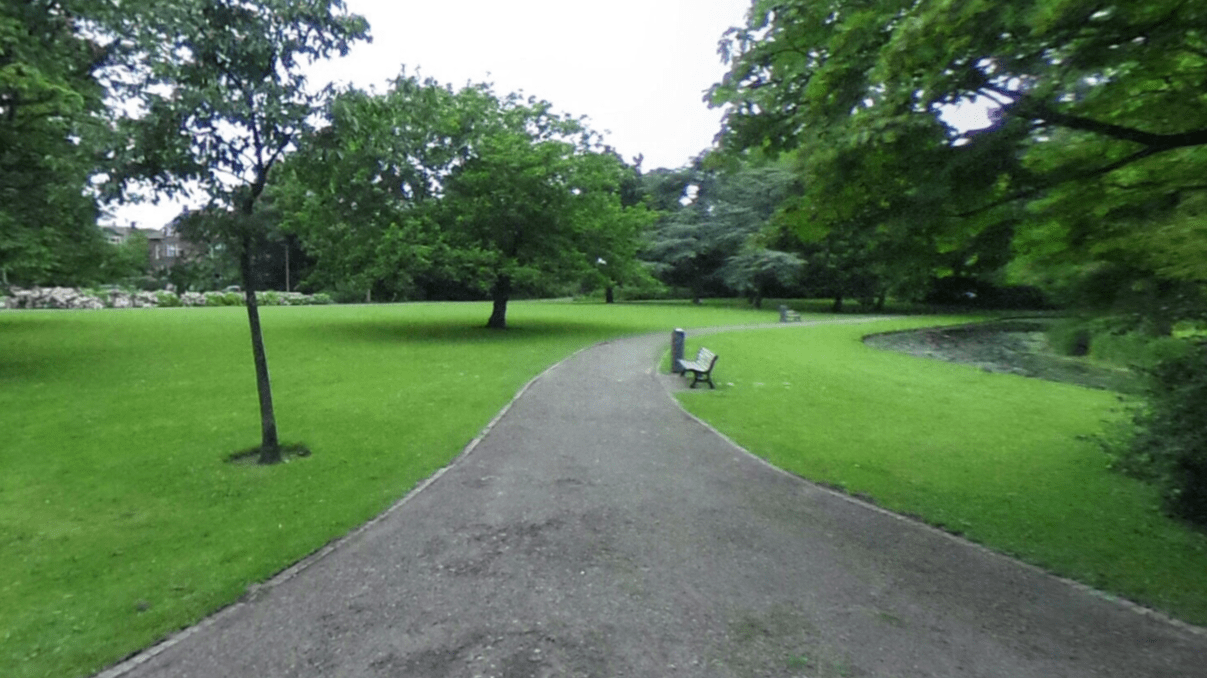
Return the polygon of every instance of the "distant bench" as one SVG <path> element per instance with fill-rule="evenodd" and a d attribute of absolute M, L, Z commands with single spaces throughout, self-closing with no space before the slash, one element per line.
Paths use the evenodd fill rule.
<path fill-rule="evenodd" d="M 799 322 L 802 320 L 799 312 L 790 309 L 784 305 L 780 305 L 779 307 L 780 318 L 780 322 L 784 323 L 792 321 L 795 322 Z"/>
<path fill-rule="evenodd" d="M 694 388 L 698 382 L 705 381 L 711 388 L 715 389 L 715 385 L 711 378 L 711 373 L 718 357 L 715 353 L 708 349 L 701 347 L 694 361 L 688 361 L 684 359 L 679 359 L 678 362 L 683 371 L 693 373 L 693 381 L 689 388 Z"/>

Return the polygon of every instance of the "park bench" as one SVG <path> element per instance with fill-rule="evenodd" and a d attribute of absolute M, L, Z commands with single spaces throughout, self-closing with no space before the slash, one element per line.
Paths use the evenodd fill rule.
<path fill-rule="evenodd" d="M 704 381 L 708 383 L 711 388 L 715 389 L 715 385 L 711 378 L 711 373 L 717 360 L 718 356 L 710 350 L 702 347 L 698 352 L 695 361 L 688 361 L 684 359 L 678 359 L 679 365 L 685 373 L 690 371 L 693 375 L 693 381 L 689 387 L 694 388 L 697 383 Z"/>
<path fill-rule="evenodd" d="M 784 305 L 780 305 L 779 307 L 780 318 L 780 322 L 784 323 L 792 321 L 799 322 L 802 320 L 799 312 L 790 309 Z"/>

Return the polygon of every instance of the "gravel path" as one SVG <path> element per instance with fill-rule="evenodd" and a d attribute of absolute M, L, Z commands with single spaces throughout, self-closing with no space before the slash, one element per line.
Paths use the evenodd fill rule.
<path fill-rule="evenodd" d="M 667 392 L 682 387 L 681 381 L 652 371 L 668 340 L 662 335 L 612 341 L 578 353 L 535 380 L 467 455 L 375 522 L 231 608 L 107 673 L 135 676 L 326 675 L 408 676 L 997 675 L 1202 675 L 1207 673 L 1207 634 L 1133 609 L 958 539 L 799 480 L 752 457 L 682 411 Z"/>

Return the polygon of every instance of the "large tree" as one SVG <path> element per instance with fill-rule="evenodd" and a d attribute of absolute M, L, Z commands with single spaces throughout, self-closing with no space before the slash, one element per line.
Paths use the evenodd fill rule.
<path fill-rule="evenodd" d="M 514 94 L 499 97 L 485 87 L 463 89 L 459 96 L 473 128 L 463 155 L 445 182 L 440 222 L 458 251 L 471 253 L 477 264 L 477 277 L 488 290 L 494 305 L 486 327 L 505 329 L 507 303 L 517 288 L 531 288 L 555 282 L 579 280 L 601 260 L 616 263 L 633 256 L 631 244 L 638 237 L 646 212 L 643 205 L 623 206 L 620 187 L 629 170 L 616 154 L 601 146 L 597 136 L 578 119 L 554 112 L 550 103 Z"/>
<path fill-rule="evenodd" d="M 760 250 L 751 240 L 765 228 L 789 192 L 792 175 L 786 163 L 741 159 L 724 167 L 717 166 L 706 156 L 689 167 L 676 170 L 656 170 L 643 177 L 651 205 L 663 213 L 650 235 L 650 243 L 643 257 L 654 263 L 656 274 L 667 284 L 689 289 L 695 302 L 708 293 L 726 292 L 734 283 L 743 291 L 761 287 L 770 281 L 764 277 L 761 286 L 750 285 L 760 276 L 750 277 L 741 274 L 763 268 L 750 258 L 750 247 Z M 787 264 L 791 259 L 764 253 L 755 256 L 764 263 Z M 740 255 L 743 259 L 728 268 L 731 259 Z M 772 278 L 783 277 L 784 267 L 775 266 L 781 272 Z"/>
<path fill-rule="evenodd" d="M 127 142 L 117 151 L 113 181 L 125 185 L 141 180 L 168 194 L 186 192 L 198 185 L 208 199 L 207 219 L 195 220 L 194 239 L 221 243 L 237 255 L 246 301 L 261 414 L 260 462 L 277 462 L 281 455 L 256 296 L 258 284 L 252 265 L 255 250 L 263 245 L 270 221 L 257 214 L 257 207 L 277 164 L 312 124 L 323 103 L 326 92 L 310 90 L 302 68 L 308 63 L 347 52 L 352 43 L 367 36 L 367 24 L 361 17 L 346 13 L 342 0 L 181 0 L 149 4 L 144 12 L 118 17 L 107 27 L 133 58 L 122 72 L 112 74 L 112 86 L 133 113 L 121 126 Z"/>
<path fill-rule="evenodd" d="M 431 79 L 422 79 L 402 73 L 383 94 L 351 89 L 341 92 L 331 99 L 325 111 L 325 125 L 309 134 L 282 168 L 282 180 L 272 191 L 281 209 L 284 228 L 296 235 L 315 262 L 306 284 L 329 289 L 360 290 L 362 295 L 374 291 L 392 298 L 409 298 L 425 279 L 460 277 L 464 272 L 449 269 L 450 259 L 433 217 L 443 178 L 450 171 L 471 127 L 458 118 L 454 92 Z"/>
<path fill-rule="evenodd" d="M 1207 102 L 1201 96 L 1207 64 L 1207 6 L 1182 0 L 1138 3 L 1036 0 L 1004 3 L 987 0 L 834 0 L 757 0 L 745 26 L 731 31 L 721 44 L 732 70 L 712 92 L 714 103 L 730 105 L 726 118 L 727 143 L 735 148 L 803 149 L 806 191 L 816 215 L 807 223 L 829 230 L 854 218 L 868 226 L 907 217 L 913 228 L 928 229 L 944 251 L 959 252 L 974 243 L 1000 243 L 1002 232 L 1019 234 L 1016 244 L 1035 260 L 1064 260 L 1093 270 L 1104 263 L 1126 261 L 1149 278 L 1204 279 L 1195 266 L 1161 264 L 1175 253 L 1177 262 L 1188 262 L 1202 225 L 1196 207 L 1207 187 Z M 952 106 L 976 101 L 992 108 L 995 123 L 983 130 L 963 130 L 952 123 Z"/>
<path fill-rule="evenodd" d="M 367 289 L 390 281 L 402 293 L 418 279 L 443 280 L 489 294 L 495 303 L 487 327 L 506 328 L 506 304 L 515 291 L 577 282 L 599 273 L 602 260 L 617 277 L 634 257 L 636 237 L 647 220 L 644 205 L 625 205 L 621 189 L 633 170 L 606 148 L 580 120 L 553 111 L 550 103 L 514 94 L 500 97 L 487 85 L 471 85 L 457 90 L 403 74 L 384 95 L 350 91 L 337 96 L 328 110 L 329 125 L 308 137 L 300 153 L 288 163 L 291 180 L 280 189 L 285 219 L 316 258 L 315 280 L 353 280 Z"/>
<path fill-rule="evenodd" d="M 94 199 L 88 195 L 89 179 L 97 167 L 96 140 L 102 125 L 104 87 L 95 74 L 108 63 L 108 52 L 85 34 L 85 25 L 101 4 L 55 0 L 7 0 L 0 4 L 0 284 L 92 283 L 107 246 L 96 227 L 97 211 Z"/>

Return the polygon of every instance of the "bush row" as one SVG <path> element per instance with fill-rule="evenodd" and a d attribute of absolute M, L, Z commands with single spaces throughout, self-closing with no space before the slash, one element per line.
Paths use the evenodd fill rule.
<path fill-rule="evenodd" d="M 0 296 L 0 308 L 21 309 L 91 309 L 116 308 L 227 306 L 241 306 L 244 302 L 244 293 L 231 291 L 198 293 L 188 292 L 181 294 L 166 290 L 152 291 L 132 291 L 116 289 L 35 288 L 27 289 L 14 288 L 6 295 Z M 293 306 L 323 304 L 332 304 L 332 297 L 322 293 L 311 295 L 294 292 L 263 291 L 257 294 L 258 303 L 265 306 Z"/>

